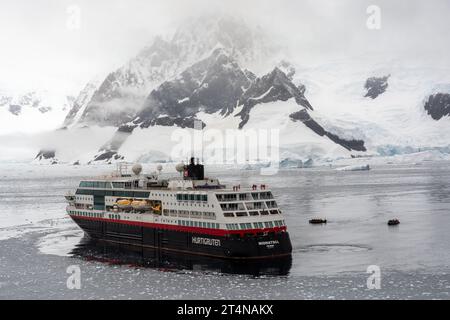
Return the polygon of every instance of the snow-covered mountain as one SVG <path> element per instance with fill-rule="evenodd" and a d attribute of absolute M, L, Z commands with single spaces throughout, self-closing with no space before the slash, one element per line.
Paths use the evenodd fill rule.
<path fill-rule="evenodd" d="M 212 16 L 194 20 L 189 20 L 182 24 L 170 40 L 166 40 L 161 37 L 156 37 L 151 44 L 145 48 L 123 66 L 109 74 L 98 86 L 89 98 L 86 107 L 70 113 L 66 122 L 77 115 L 80 123 L 107 126 L 118 126 L 125 120 L 130 121 L 142 106 L 149 93 L 163 82 L 177 76 L 191 65 L 205 58 L 215 49 L 220 47 L 227 51 L 233 59 L 243 66 L 264 65 L 277 50 L 275 46 L 270 44 L 261 30 L 247 26 L 242 19 L 230 16 Z"/>
<path fill-rule="evenodd" d="M 314 117 L 329 130 L 344 138 L 356 136 L 363 140 L 370 153 L 376 155 L 392 154 L 418 151 L 432 148 L 446 150 L 450 144 L 450 118 L 448 114 L 448 101 L 444 97 L 450 93 L 450 74 L 448 69 L 412 60 L 373 56 L 369 57 L 354 57 L 350 59 L 333 61 L 315 66 L 308 66 L 297 72 L 294 81 L 300 81 L 306 85 L 308 99 L 321 113 Z"/>
<path fill-rule="evenodd" d="M 60 126 L 67 112 L 71 110 L 74 98 L 70 96 L 53 94 L 47 90 L 24 92 L 11 92 L 0 89 L 0 135 L 15 133 L 33 133 L 48 129 L 56 128 Z"/>
<path fill-rule="evenodd" d="M 341 157 L 369 155 L 383 155 L 424 150 L 431 148 L 450 151 L 449 100 L 450 73 L 446 70 L 407 62 L 367 56 L 306 66 L 300 61 L 280 59 L 283 55 L 261 29 L 248 27 L 243 21 L 232 17 L 212 18 L 185 22 L 169 40 L 157 38 L 135 57 L 97 83 L 89 83 L 76 99 L 64 122 L 64 127 L 43 145 L 38 160 L 88 163 L 92 161 L 149 161 L 173 159 L 172 150 L 177 146 L 172 134 L 183 129 L 186 135 L 193 135 L 194 123 L 200 123 L 204 129 L 223 130 L 279 130 L 281 157 L 292 159 L 335 159 Z"/>

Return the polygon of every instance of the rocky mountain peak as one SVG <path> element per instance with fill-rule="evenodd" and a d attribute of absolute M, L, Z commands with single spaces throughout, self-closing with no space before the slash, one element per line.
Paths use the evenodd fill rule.
<path fill-rule="evenodd" d="M 236 115 L 241 117 L 242 120 L 238 127 L 241 128 L 248 122 L 251 109 L 256 105 L 260 103 L 265 103 L 277 101 L 286 101 L 292 98 L 294 98 L 299 105 L 311 110 L 313 109 L 312 107 L 304 95 L 304 87 L 301 86 L 297 87 L 281 69 L 276 66 L 271 72 L 259 78 L 255 79 L 249 89 L 244 94 L 239 101 L 239 105 L 243 106 L 242 110 Z"/>
<path fill-rule="evenodd" d="M 441 92 L 430 95 L 425 103 L 424 108 L 431 117 L 435 120 L 439 120 L 446 116 L 450 116 L 450 93 L 444 93 Z"/>
<path fill-rule="evenodd" d="M 262 30 L 250 27 L 241 19 L 233 16 L 204 16 L 193 20 L 189 20 L 180 26 L 172 38 L 167 40 L 161 37 L 156 37 L 151 44 L 147 46 L 120 68 L 110 73 L 100 83 L 83 106 L 77 105 L 72 109 L 70 117 L 83 124 L 94 124 L 102 126 L 118 126 L 133 119 L 135 115 L 144 105 L 150 92 L 158 87 L 165 81 L 179 76 L 184 70 L 205 59 L 215 57 L 216 69 L 213 65 L 209 69 L 210 76 L 218 72 L 217 68 L 225 68 L 230 72 L 240 69 L 238 65 L 244 66 L 260 60 L 275 51 L 268 43 Z M 244 71 L 248 77 L 253 77 L 252 73 Z M 80 96 L 86 97 L 86 93 L 81 92 Z"/>
<path fill-rule="evenodd" d="M 245 89 L 249 87 L 253 78 L 251 72 L 242 70 L 237 62 L 231 57 L 226 49 L 218 48 L 212 52 L 210 56 L 196 63 L 187 69 L 174 79 L 163 83 L 148 96 L 142 110 L 138 115 L 134 122 L 144 127 L 155 125 L 176 125 L 184 127 L 193 125 L 193 120 L 198 112 L 214 113 L 220 110 L 222 114 L 227 114 L 232 111 Z"/>
<path fill-rule="evenodd" d="M 376 77 L 371 77 L 367 79 L 364 86 L 367 91 L 367 92 L 364 97 L 371 97 L 369 98 L 374 99 L 376 98 L 380 95 L 385 92 L 388 86 L 388 80 L 390 76 L 391 75 L 386 75 L 388 76 Z"/>

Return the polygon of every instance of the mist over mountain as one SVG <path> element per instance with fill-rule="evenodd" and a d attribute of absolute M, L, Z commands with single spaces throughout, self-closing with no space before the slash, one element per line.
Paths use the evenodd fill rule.
<path fill-rule="evenodd" d="M 151 45 L 140 51 L 137 56 L 128 61 L 124 66 L 110 73 L 96 89 L 90 99 L 86 101 L 79 122 L 104 126 L 110 125 L 117 126 L 123 123 L 122 119 L 130 120 L 141 108 L 150 92 L 165 81 L 179 75 L 188 67 L 202 59 L 206 58 L 213 50 L 220 47 L 233 59 L 243 66 L 265 63 L 277 51 L 276 47 L 270 44 L 261 29 L 251 28 L 244 23 L 242 19 L 230 16 L 211 16 L 187 21 L 178 28 L 171 40 L 165 40 L 161 37 L 156 37 Z M 68 115 L 65 123 L 70 123 L 74 113 Z"/>
<path fill-rule="evenodd" d="M 134 135 L 137 128 L 141 130 L 153 127 L 194 128 L 195 121 L 200 121 L 205 129 L 216 128 L 208 121 L 202 121 L 201 115 L 220 116 L 227 129 L 244 129 L 250 118 L 252 109 L 261 104 L 274 103 L 284 104 L 292 98 L 299 110 L 306 112 L 314 110 L 305 96 L 305 86 L 300 83 L 294 84 L 292 80 L 296 69 L 288 62 L 284 60 L 273 66 L 269 73 L 259 76 L 249 68 L 258 64 L 258 70 L 265 69 L 276 60 L 277 52 L 276 45 L 271 46 L 260 28 L 250 28 L 242 20 L 226 16 L 219 19 L 203 19 L 191 21 L 181 26 L 170 42 L 157 38 L 155 42 L 121 68 L 109 74 L 88 100 L 90 86 L 83 90 L 77 100 L 85 103 L 76 103 L 66 119 L 66 124 L 73 128 L 96 125 L 117 127 L 117 131 L 98 151 L 91 160 L 96 161 L 111 161 L 127 159 L 124 145 L 130 136 Z M 343 147 L 343 151 L 365 151 L 364 142 L 360 141 L 360 146 L 353 149 L 355 139 L 338 138 L 329 140 L 331 144 L 336 143 L 338 148 Z M 307 124 L 305 128 L 316 134 L 318 140 L 329 139 L 323 128 L 319 131 Z M 281 125 L 275 121 L 265 128 L 267 129 Z M 294 122 L 294 118 L 287 116 L 285 120 Z M 275 106 L 273 112 L 279 112 Z M 301 120 L 299 126 L 305 125 Z"/>
<path fill-rule="evenodd" d="M 298 52 L 298 56 L 281 45 L 282 39 L 269 37 L 270 31 L 232 15 L 211 15 L 184 20 L 173 33 L 158 36 L 121 66 L 112 70 L 103 78 L 88 82 L 76 97 L 55 105 L 43 103 L 44 99 L 9 98 L 6 94 L 0 101 L 0 112 L 6 112 L 10 118 L 19 117 L 29 109 L 46 116 L 57 110 L 60 127 L 65 129 L 40 137 L 35 146 L 36 162 L 51 162 L 88 163 L 99 161 L 173 160 L 171 153 L 175 143 L 170 137 L 175 130 L 181 129 L 190 135 L 197 122 L 205 129 L 240 130 L 280 129 L 280 146 L 285 157 L 302 159 L 327 160 L 353 156 L 371 156 L 412 152 L 429 149 L 450 150 L 447 134 L 449 134 L 448 90 L 449 74 L 446 70 L 374 55 L 327 60 L 314 64 L 302 62 L 302 52 Z"/>

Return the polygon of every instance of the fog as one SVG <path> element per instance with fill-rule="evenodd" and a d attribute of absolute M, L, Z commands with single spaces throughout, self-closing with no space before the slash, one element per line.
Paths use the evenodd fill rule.
<path fill-rule="evenodd" d="M 396 55 L 441 66 L 448 66 L 448 53 L 450 44 L 447 33 L 450 28 L 450 20 L 446 18 L 450 10 L 450 2 L 445 0 L 432 2 L 399 0 L 368 1 L 354 0 L 335 1 L 329 0 L 284 0 L 280 1 L 256 0 L 238 1 L 206 0 L 166 0 L 162 1 L 126 0 L 34 0 L 3 0 L 0 4 L 0 37 L 3 43 L 0 53 L 0 88 L 14 90 L 23 88 L 29 90 L 38 87 L 51 88 L 56 91 L 76 93 L 92 78 L 103 74 L 120 65 L 134 55 L 156 35 L 170 36 L 181 21 L 199 16 L 224 13 L 240 16 L 253 25 L 260 25 L 278 41 L 283 43 L 289 50 L 289 54 L 306 63 L 317 63 L 330 58 L 345 58 L 353 55 L 374 53 L 390 56 Z M 369 30 L 365 24 L 369 16 L 366 12 L 368 5 L 378 5 L 381 10 L 380 30 Z M 79 19 L 73 23 L 74 13 L 80 12 Z"/>

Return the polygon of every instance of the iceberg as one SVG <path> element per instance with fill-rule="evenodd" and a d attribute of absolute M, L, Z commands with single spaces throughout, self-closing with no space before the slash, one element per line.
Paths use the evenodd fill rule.
<path fill-rule="evenodd" d="M 370 168 L 369 164 L 365 164 L 367 165 L 354 165 L 338 168 L 335 170 L 340 171 L 366 171 L 370 170 Z"/>

